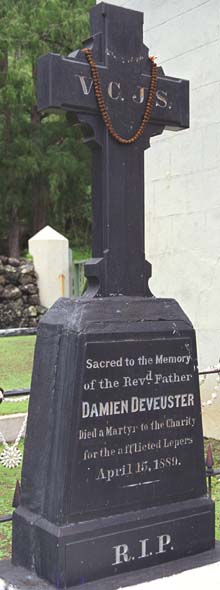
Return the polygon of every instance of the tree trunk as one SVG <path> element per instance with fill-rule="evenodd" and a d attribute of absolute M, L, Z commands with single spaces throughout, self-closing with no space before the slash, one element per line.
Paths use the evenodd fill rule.
<path fill-rule="evenodd" d="M 11 221 L 10 227 L 9 231 L 8 242 L 9 257 L 17 258 L 17 260 L 20 256 L 20 225 L 18 217 L 17 211 L 16 211 Z"/>
<path fill-rule="evenodd" d="M 8 55 L 6 50 L 2 57 L 0 60 L 0 87 L 4 86 L 5 85 L 8 71 Z"/>
<path fill-rule="evenodd" d="M 8 103 L 5 103 L 3 107 L 3 111 L 5 118 L 5 130 L 6 150 L 7 150 L 9 142 L 10 142 L 11 128 L 11 112 L 10 107 Z M 7 82 L 8 70 L 8 54 L 6 50 L 0 61 L 0 88 L 2 88 Z"/>
<path fill-rule="evenodd" d="M 39 176 L 38 178 L 34 178 L 32 184 L 32 193 L 33 215 L 33 235 L 42 229 L 46 224 L 47 220 L 48 193 L 47 182 Z M 38 111 L 37 104 L 33 104 L 31 111 L 31 122 L 33 126 L 33 131 L 38 129 L 41 123 L 42 115 Z M 36 66 L 34 62 L 32 65 L 32 75 L 33 85 L 36 90 L 36 79 L 37 75 Z"/>
<path fill-rule="evenodd" d="M 43 186 L 43 183 L 35 180 L 33 180 L 32 192 L 33 212 L 33 235 L 39 231 L 47 224 L 47 211 L 48 191 L 46 186 Z"/>
<path fill-rule="evenodd" d="M 10 257 L 19 258 L 20 252 L 20 231 L 18 214 L 17 210 L 12 211 L 9 229 L 8 238 L 8 251 Z M 10 106 L 7 102 L 3 105 L 2 112 L 5 118 L 5 126 L 4 130 L 5 144 L 4 150 L 6 155 L 8 151 L 11 138 L 11 111 Z M 7 83 L 8 71 L 8 53 L 6 49 L 0 61 L 0 88 L 4 87 Z"/>

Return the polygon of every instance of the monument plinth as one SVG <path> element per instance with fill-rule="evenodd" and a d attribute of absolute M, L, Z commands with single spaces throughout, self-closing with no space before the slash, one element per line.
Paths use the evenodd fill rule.
<path fill-rule="evenodd" d="M 73 111 L 87 129 L 87 140 L 93 149 L 93 258 L 87 265 L 88 289 L 84 296 L 75 300 L 59 299 L 40 322 L 36 347 L 22 477 L 21 504 L 14 514 L 13 535 L 13 562 L 31 568 L 59 588 L 66 588 L 116 574 L 121 574 L 207 550 L 214 545 L 214 507 L 206 492 L 205 474 L 195 333 L 189 320 L 175 300 L 152 298 L 148 285 L 150 266 L 144 259 L 144 152 L 151 136 L 162 132 L 164 128 L 180 129 L 188 126 L 188 82 L 166 77 L 159 68 L 154 93 L 151 88 L 153 72 L 152 62 L 142 41 L 142 14 L 102 3 L 91 10 L 91 37 L 86 45 L 97 67 L 90 70 L 85 51 L 76 52 L 65 58 L 53 54 L 39 59 L 39 109 Z M 108 116 L 100 112 L 94 89 L 98 80 L 102 88 L 102 101 Z M 140 128 L 148 108 L 149 120 L 140 136 L 128 143 Z M 108 127 L 112 127 L 122 139 L 121 144 Z"/>

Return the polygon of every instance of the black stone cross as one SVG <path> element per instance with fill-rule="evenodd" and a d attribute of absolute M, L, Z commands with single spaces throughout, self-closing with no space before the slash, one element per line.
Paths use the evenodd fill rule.
<path fill-rule="evenodd" d="M 55 54 L 49 54 L 39 59 L 38 74 L 39 97 L 38 106 L 40 111 L 73 111 L 80 122 L 84 124 L 87 140 L 93 148 L 93 259 L 86 264 L 85 275 L 97 286 L 96 293 L 100 296 L 119 295 L 140 296 L 149 295 L 148 280 L 151 275 L 151 265 L 145 261 L 144 250 L 144 150 L 149 147 L 150 137 L 161 134 L 164 129 L 178 130 L 189 127 L 189 85 L 187 81 L 165 76 L 162 69 L 158 68 L 157 88 L 150 120 L 143 135 L 135 143 L 128 145 L 121 145 L 110 135 L 99 112 L 89 65 L 83 52 L 79 50 L 65 57 Z M 130 138 L 139 127 L 144 113 L 151 77 L 151 62 L 148 56 L 148 49 L 143 43 L 143 17 L 142 13 L 103 3 L 100 3 L 91 10 L 91 37 L 83 46 L 91 48 L 98 68 L 105 103 L 114 128 L 124 138 Z"/>
<path fill-rule="evenodd" d="M 188 82 L 166 77 L 159 68 L 155 96 L 149 92 L 152 64 L 142 40 L 142 14 L 102 3 L 91 9 L 92 38 L 86 43 L 97 63 L 104 100 L 113 128 L 124 138 L 132 138 L 140 127 L 149 95 L 155 97 L 149 123 L 137 141 L 128 145 L 118 143 L 107 130 L 96 101 L 97 74 L 92 77 L 85 53 L 81 50 L 65 58 L 54 54 L 41 58 L 39 64 L 39 110 L 70 111 L 69 118 L 83 125 L 86 139 L 93 149 L 93 197 L 94 201 L 93 260 L 87 263 L 86 273 L 89 279 L 89 288 L 84 297 L 59 299 L 46 313 L 39 324 L 35 354 L 21 484 L 21 501 L 13 516 L 13 564 L 27 567 L 59 588 L 82 587 L 101 578 L 112 578 L 117 574 L 123 575 L 122 586 L 128 582 L 128 573 L 208 550 L 214 546 L 214 505 L 206 493 L 205 472 L 195 334 L 192 324 L 174 299 L 150 298 L 147 281 L 151 271 L 144 258 L 144 151 L 149 145 L 150 137 L 161 133 L 164 128 L 180 129 L 188 126 Z"/>

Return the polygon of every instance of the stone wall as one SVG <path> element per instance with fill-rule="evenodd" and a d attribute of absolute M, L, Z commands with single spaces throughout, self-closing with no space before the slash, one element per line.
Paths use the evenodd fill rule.
<path fill-rule="evenodd" d="M 40 305 L 37 281 L 37 276 L 32 263 L 24 259 L 18 260 L 13 258 L 9 258 L 5 256 L 0 256 L 0 329 L 20 327 L 36 327 L 42 314 L 47 310 Z"/>

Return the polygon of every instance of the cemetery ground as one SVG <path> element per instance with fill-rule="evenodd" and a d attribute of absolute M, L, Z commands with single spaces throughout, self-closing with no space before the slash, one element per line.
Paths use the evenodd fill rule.
<path fill-rule="evenodd" d="M 6 390 L 17 388 L 27 388 L 30 386 L 35 340 L 35 336 L 22 336 L 18 337 L 0 338 L 0 373 L 1 379 L 0 386 Z M 21 465 L 14 469 L 9 469 L 0 464 L 0 515 L 11 514 L 12 510 L 12 504 L 16 482 L 21 476 Z M 9 559 L 11 555 L 11 522 L 0 524 L 0 559 Z M 216 538 L 220 539 L 220 477 L 212 477 L 212 497 L 216 504 Z M 3 402 L 0 407 L 0 415 L 15 413 L 26 412 L 28 408 L 28 401 L 20 402 Z M 214 439 L 209 441 L 205 438 L 205 456 L 208 444 L 211 441 L 214 461 L 214 468 L 219 468 L 220 464 L 220 441 Z M 23 452 L 23 440 L 19 445 L 19 449 Z M 0 444 L 0 455 L 4 447 Z"/>
<path fill-rule="evenodd" d="M 4 390 L 8 390 L 22 388 L 28 388 L 30 385 L 30 379 L 33 362 L 33 357 L 35 342 L 35 336 L 17 336 L 15 337 L 1 338 L 0 343 L 0 386 Z M 6 402 L 1 405 L 0 411 L 0 415 L 23 412 L 27 411 L 28 402 L 26 401 L 18 402 L 15 401 L 11 402 Z"/>
<path fill-rule="evenodd" d="M 35 342 L 35 336 L 16 336 L 18 337 L 0 338 L 0 386 L 5 390 L 20 388 L 28 388 L 30 384 L 33 361 L 33 357 Z M 12 504 L 15 486 L 17 479 L 20 480 L 21 470 L 21 465 L 14 469 L 9 469 L 0 464 L 0 515 L 10 514 L 12 511 Z M 10 558 L 11 552 L 11 522 L 0 524 L 0 559 Z M 0 407 L 0 416 L 15 413 L 26 412 L 28 408 L 28 401 L 16 402 L 3 402 Z M 19 449 L 23 452 L 23 440 L 19 445 Z M 3 449 L 3 445 L 0 445 L 0 455 Z"/>

